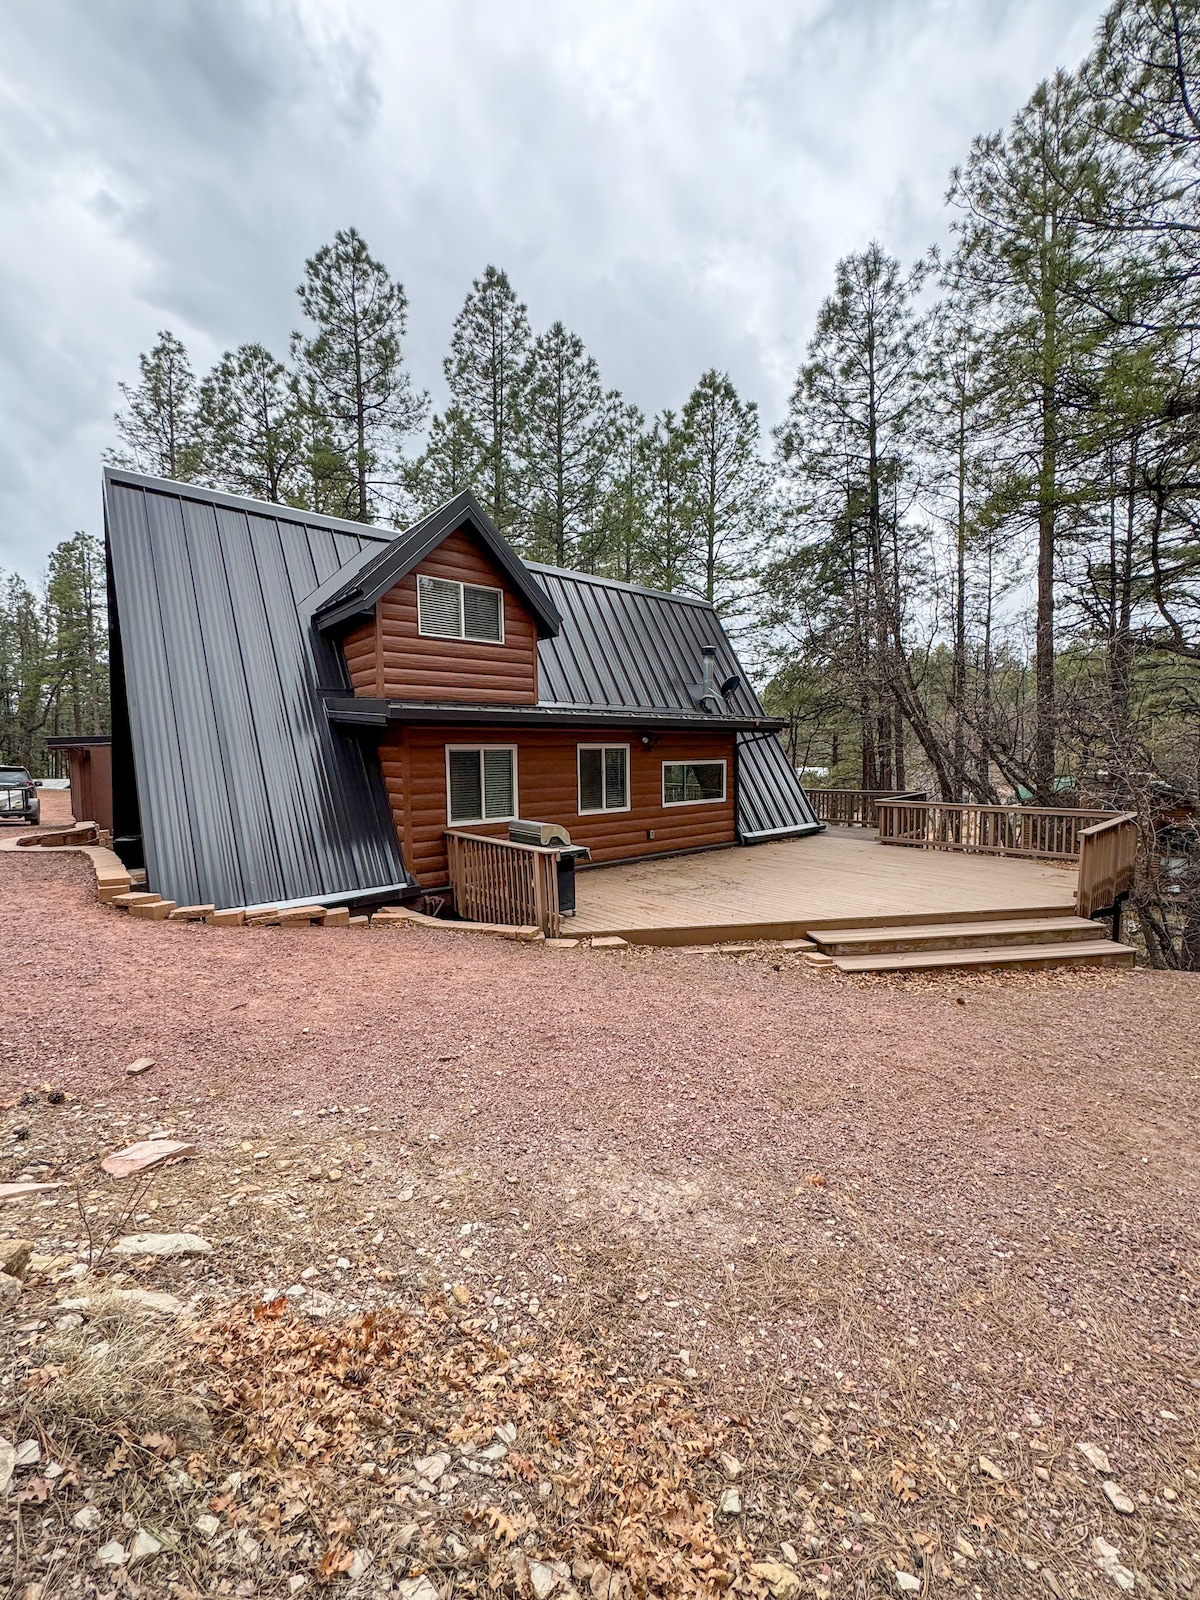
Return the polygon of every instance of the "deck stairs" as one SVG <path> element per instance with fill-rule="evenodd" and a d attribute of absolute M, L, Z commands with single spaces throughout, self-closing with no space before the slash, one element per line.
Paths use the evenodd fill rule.
<path fill-rule="evenodd" d="M 808 930 L 808 937 L 818 949 L 810 959 L 848 973 L 871 973 L 1000 968 L 1029 969 L 1060 967 L 1100 967 L 1133 965 L 1134 950 L 1111 939 L 1100 923 L 1068 914 L 1055 916 L 1036 915 L 922 924 Z"/>

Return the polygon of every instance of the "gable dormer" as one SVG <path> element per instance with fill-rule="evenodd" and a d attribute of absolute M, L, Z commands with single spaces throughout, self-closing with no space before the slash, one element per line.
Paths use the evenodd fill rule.
<path fill-rule="evenodd" d="M 464 494 L 393 542 L 349 583 L 321 605 L 314 619 L 322 630 L 339 637 L 351 685 L 356 696 L 388 700 L 532 705 L 538 698 L 537 641 L 558 631 L 560 619 L 554 605 L 470 494 Z"/>

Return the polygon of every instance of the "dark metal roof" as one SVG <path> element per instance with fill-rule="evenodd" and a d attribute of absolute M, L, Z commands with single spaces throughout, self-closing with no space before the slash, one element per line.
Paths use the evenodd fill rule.
<path fill-rule="evenodd" d="M 561 617 L 541 587 L 529 575 L 530 569 L 523 563 L 470 491 L 465 491 L 394 540 L 348 582 L 321 600 L 314 610 L 314 619 L 321 630 L 334 629 L 353 619 L 371 615 L 377 601 L 451 533 L 468 526 L 486 548 L 515 591 L 522 597 L 537 620 L 539 637 L 554 635 L 561 625 Z"/>
<path fill-rule="evenodd" d="M 404 867 L 374 754 L 357 735 L 394 721 L 429 720 L 723 729 L 738 734 L 738 825 L 744 839 L 775 837 L 818 827 L 793 771 L 714 611 L 706 602 L 547 567 L 523 565 L 486 520 L 481 534 L 539 618 L 540 701 L 536 706 L 507 708 L 354 700 L 329 626 L 358 614 L 451 531 L 484 515 L 461 497 L 402 537 L 354 523 L 108 468 L 104 488 L 114 619 L 114 734 L 128 707 L 128 735 L 114 742 L 114 774 L 130 744 L 149 886 L 179 903 L 248 905 L 400 891 L 413 884 Z M 739 678 L 718 711 L 704 710 L 697 697 L 705 647 L 712 649 L 716 683 Z"/>
<path fill-rule="evenodd" d="M 576 715 L 585 712 L 644 716 L 662 726 L 728 727 L 769 730 L 782 725 L 766 716 L 713 607 L 700 598 L 678 593 L 667 594 L 592 576 L 531 564 L 530 568 L 546 588 L 564 618 L 560 634 L 539 644 L 539 707 Z M 781 745 L 773 734 L 738 733 L 738 833 L 747 842 L 821 829 Z M 698 710 L 696 692 L 704 646 L 713 647 L 716 683 L 737 675 L 739 683 L 724 699 L 724 714 Z"/>
<path fill-rule="evenodd" d="M 409 886 L 377 769 L 357 741 L 331 728 L 320 704 L 315 649 L 303 603 L 309 596 L 366 549 L 386 547 L 391 538 L 364 526 L 109 469 L 105 474 L 105 507 L 148 884 L 176 902 L 240 906 L 367 890 L 396 890 Z"/>
<path fill-rule="evenodd" d="M 737 741 L 738 775 L 737 806 L 737 827 L 739 838 L 746 843 L 762 842 L 774 838 L 823 831 L 823 825 L 817 819 L 780 742 L 773 734 L 765 735 L 739 734 Z"/>

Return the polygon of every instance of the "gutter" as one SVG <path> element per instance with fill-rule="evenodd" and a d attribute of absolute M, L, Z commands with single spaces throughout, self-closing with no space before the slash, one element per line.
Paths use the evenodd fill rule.
<path fill-rule="evenodd" d="M 674 708 L 575 707 L 567 705 L 486 705 L 455 703 L 399 702 L 327 693 L 323 696 L 329 723 L 349 728 L 383 728 L 421 722 L 504 727 L 537 726 L 558 727 L 582 726 L 608 728 L 640 727 L 675 730 L 774 733 L 786 726 L 782 719 L 697 713 Z"/>

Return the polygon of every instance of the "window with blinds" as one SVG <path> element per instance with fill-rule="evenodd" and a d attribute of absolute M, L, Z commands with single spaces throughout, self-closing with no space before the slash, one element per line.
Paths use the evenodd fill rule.
<path fill-rule="evenodd" d="M 663 806 L 702 803 L 712 803 L 724 801 L 726 797 L 726 762 L 722 760 L 703 762 L 664 762 L 662 767 Z"/>
<path fill-rule="evenodd" d="M 499 589 L 427 576 L 418 575 L 418 623 L 420 635 L 466 639 L 482 642 L 503 643 L 503 593 Z"/>
<path fill-rule="evenodd" d="M 486 746 L 482 747 L 447 747 L 447 817 L 450 825 L 512 820 L 517 815 L 516 747 Z"/>
<path fill-rule="evenodd" d="M 578 813 L 626 810 L 630 808 L 628 777 L 629 745 L 579 745 L 577 749 L 578 771 Z"/>

